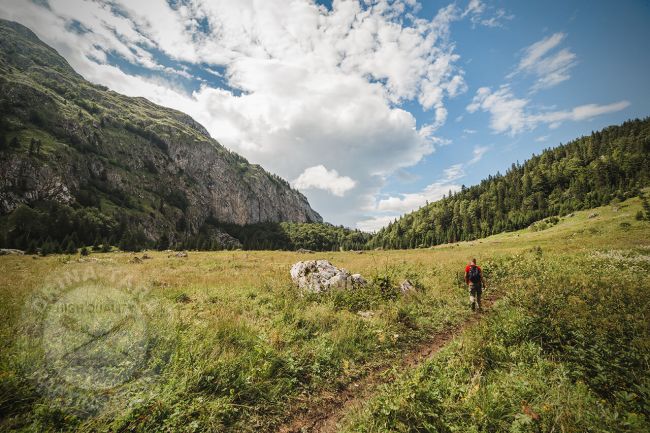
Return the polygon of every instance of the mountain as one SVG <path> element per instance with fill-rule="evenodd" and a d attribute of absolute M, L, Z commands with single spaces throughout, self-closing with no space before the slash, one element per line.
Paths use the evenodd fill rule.
<path fill-rule="evenodd" d="M 471 240 L 506 231 L 521 229 L 545 218 L 568 214 L 572 211 L 591 208 L 640 194 L 640 189 L 649 186 L 650 180 L 650 118 L 629 121 L 617 126 L 611 126 L 558 147 L 546 150 L 522 164 L 513 163 L 504 176 L 498 173 L 469 188 L 464 187 L 459 191 L 404 216 L 377 232 L 369 242 L 367 247 L 400 248 L 425 247 L 443 243 Z M 531 228 L 540 229 L 557 221 L 552 218 Z"/>
<path fill-rule="evenodd" d="M 239 225 L 288 222 L 306 223 L 323 221 L 303 195 L 282 179 L 221 146 L 200 124 L 181 112 L 157 105 L 143 98 L 127 97 L 85 80 L 52 48 L 43 43 L 27 27 L 0 19 L 0 226 L 3 244 L 26 248 L 28 244 L 50 238 L 54 242 L 91 243 L 95 241 L 147 245 L 174 245 L 190 237 L 200 235 L 206 245 L 237 244 L 236 240 L 219 228 L 222 224 Z"/>

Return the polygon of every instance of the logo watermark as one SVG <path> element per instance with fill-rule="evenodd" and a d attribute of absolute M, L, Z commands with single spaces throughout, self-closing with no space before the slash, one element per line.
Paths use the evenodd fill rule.
<path fill-rule="evenodd" d="M 101 266 L 96 266 L 68 272 L 51 278 L 30 298 L 23 315 L 25 335 L 21 337 L 27 358 L 33 360 L 31 378 L 36 380 L 42 394 L 66 401 L 69 409 L 88 413 L 99 407 L 108 394 L 120 387 L 148 377 L 147 367 L 147 353 L 150 341 L 149 314 L 156 306 L 148 295 L 148 289 L 133 282 L 133 275 Z"/>

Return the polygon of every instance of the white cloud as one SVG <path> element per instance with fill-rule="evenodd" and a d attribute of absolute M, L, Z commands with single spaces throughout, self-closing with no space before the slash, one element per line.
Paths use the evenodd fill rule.
<path fill-rule="evenodd" d="M 537 79 L 532 88 L 533 91 L 552 87 L 570 78 L 570 71 L 576 64 L 576 55 L 567 48 L 551 53 L 565 38 L 567 34 L 561 33 L 555 33 L 535 43 L 524 49 L 522 58 L 514 71 L 507 77 L 511 78 L 520 73 L 529 74 L 534 75 Z"/>
<path fill-rule="evenodd" d="M 388 225 L 399 217 L 396 215 L 378 216 L 362 220 L 356 223 L 356 228 L 366 232 L 374 233 L 378 231 L 382 228 Z"/>
<path fill-rule="evenodd" d="M 356 185 L 356 181 L 349 177 L 345 176 L 340 176 L 336 170 L 328 170 L 322 165 L 318 165 L 306 169 L 298 178 L 293 181 L 293 187 L 300 189 L 310 189 L 314 188 L 328 191 L 337 196 L 341 197 Z"/>
<path fill-rule="evenodd" d="M 403 169 L 402 169 L 395 171 L 395 175 L 397 179 L 404 183 L 408 183 L 413 182 L 419 179 L 421 177 L 420 176 Z"/>
<path fill-rule="evenodd" d="M 546 111 L 534 113 L 528 109 L 529 100 L 515 97 L 508 85 L 504 85 L 494 92 L 489 87 L 483 87 L 478 90 L 472 101 L 467 107 L 467 111 L 471 113 L 481 110 L 490 114 L 490 128 L 497 133 L 507 133 L 513 135 L 536 128 L 540 124 L 548 124 L 552 127 L 556 127 L 565 121 L 576 121 L 587 120 L 603 114 L 619 111 L 630 105 L 628 101 L 621 101 L 605 105 L 591 104 L 577 106 L 570 110 Z"/>
<path fill-rule="evenodd" d="M 531 127 L 531 122 L 524 110 L 529 101 L 524 99 L 515 98 L 509 87 L 503 86 L 493 93 L 489 87 L 482 87 L 478 89 L 472 101 L 467 107 L 468 112 L 473 113 L 479 110 L 485 111 L 490 113 L 490 128 L 496 132 L 509 132 L 513 135 L 521 132 Z"/>
<path fill-rule="evenodd" d="M 437 201 L 450 191 L 456 191 L 460 189 L 460 185 L 446 181 L 439 181 L 426 186 L 422 191 L 415 193 L 407 193 L 380 199 L 377 204 L 376 210 L 383 212 L 404 213 L 412 211 L 423 206 L 428 202 Z"/>
<path fill-rule="evenodd" d="M 413 0 L 334 1 L 331 11 L 309 0 L 225 1 L 190 0 L 172 6 L 165 0 L 146 2 L 116 1 L 49 0 L 49 9 L 23 0 L 4 0 L 0 6 L 0 16 L 19 21 L 34 30 L 45 42 L 55 47 L 84 77 L 127 95 L 147 97 L 155 102 L 184 111 L 198 120 L 224 145 L 288 179 L 298 179 L 309 168 L 324 166 L 328 173 L 354 174 L 355 187 L 336 194 L 312 186 L 306 192 L 312 205 L 331 221 L 354 225 L 392 173 L 415 164 L 446 142 L 434 133 L 447 119 L 446 100 L 467 91 L 463 70 L 457 65 L 459 58 L 449 37 L 451 23 L 464 18 L 464 12 L 453 3 L 441 9 L 431 20 L 414 17 L 419 7 Z M 191 95 L 174 85 L 173 77 L 167 80 L 130 75 L 106 63 L 110 53 L 136 65 L 177 75 L 189 74 L 181 66 L 172 69 L 159 59 L 160 51 L 169 58 L 206 69 L 208 73 L 220 75 L 229 87 L 218 88 L 205 85 Z M 399 106 L 405 101 L 416 101 L 431 115 L 429 124 L 417 124 L 414 116 Z M 65 26 L 75 21 L 90 31 L 80 34 Z M 475 4 L 468 16 L 475 17 L 486 12 Z"/>
<path fill-rule="evenodd" d="M 547 123 L 558 123 L 567 120 L 576 121 L 587 120 L 600 115 L 618 111 L 625 109 L 631 104 L 627 101 L 620 101 L 618 102 L 605 105 L 589 104 L 578 106 L 568 111 L 558 111 L 538 114 L 533 118 L 536 120 Z"/>
<path fill-rule="evenodd" d="M 445 182 L 450 182 L 465 176 L 465 174 L 462 163 L 458 163 L 451 166 L 443 170 L 444 178 Z"/>
<path fill-rule="evenodd" d="M 473 155 L 472 159 L 468 162 L 468 165 L 473 165 L 479 162 L 487 152 L 490 149 L 486 146 L 478 146 L 474 148 L 472 153 Z"/>
<path fill-rule="evenodd" d="M 485 3 L 479 0 L 471 0 L 462 15 L 463 17 L 470 16 L 470 20 L 473 26 L 480 25 L 488 27 L 503 27 L 503 21 L 513 19 L 514 15 L 507 13 L 504 9 L 498 8 L 491 16 L 487 16 L 486 12 L 493 8 L 486 6 Z"/>

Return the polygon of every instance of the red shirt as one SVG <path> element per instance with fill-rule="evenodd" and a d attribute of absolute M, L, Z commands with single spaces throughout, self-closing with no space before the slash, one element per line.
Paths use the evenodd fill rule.
<path fill-rule="evenodd" d="M 468 274 L 470 270 L 472 265 L 468 264 L 465 269 L 465 282 L 468 283 L 469 283 L 468 278 Z M 482 278 L 482 272 L 481 268 L 477 265 L 474 265 L 478 268 Z"/>

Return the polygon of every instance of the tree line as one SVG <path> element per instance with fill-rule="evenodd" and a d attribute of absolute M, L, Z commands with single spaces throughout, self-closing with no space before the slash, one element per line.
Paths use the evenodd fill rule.
<path fill-rule="evenodd" d="M 147 238 L 134 220 L 125 213 L 116 219 L 94 207 L 71 206 L 51 201 L 41 201 L 30 206 L 21 204 L 10 214 L 0 218 L 0 247 L 21 249 L 29 253 L 38 253 L 45 255 L 52 253 L 75 253 L 81 248 L 90 248 L 95 251 L 109 251 L 114 247 L 127 251 L 138 251 L 143 249 L 210 250 L 241 249 L 254 250 L 288 250 L 307 249 L 317 251 L 357 250 L 365 247 L 371 236 L 367 233 L 325 223 L 263 223 L 247 225 L 223 224 L 213 220 L 207 220 L 196 233 L 185 230 L 162 234 L 155 240 Z"/>

